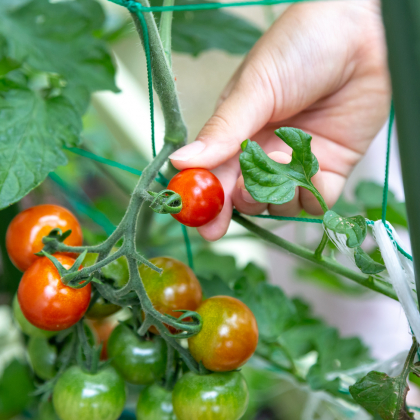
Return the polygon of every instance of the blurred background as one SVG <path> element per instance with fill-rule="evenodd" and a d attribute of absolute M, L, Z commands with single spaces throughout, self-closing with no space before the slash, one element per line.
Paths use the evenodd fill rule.
<path fill-rule="evenodd" d="M 370 348 L 373 357 L 379 361 L 387 361 L 408 351 L 411 344 L 411 336 L 405 316 L 398 303 L 363 289 L 345 279 L 300 261 L 255 239 L 239 226 L 232 223 L 227 235 L 215 244 L 204 243 L 193 228 L 188 230 L 193 250 L 196 271 L 209 269 L 208 252 L 226 256 L 218 262 L 219 269 L 226 271 L 245 266 L 251 262 L 266 271 L 271 282 L 280 286 L 288 296 L 298 296 L 311 304 L 315 315 L 339 329 L 343 336 L 359 336 Z M 9 306 L 16 290 L 20 275 L 7 258 L 4 247 L 4 235 L 8 223 L 19 210 L 39 203 L 58 203 L 73 210 L 82 221 L 86 243 L 97 243 L 120 221 L 137 178 L 135 175 L 68 152 L 69 165 L 58 169 L 48 180 L 17 204 L 1 212 L 0 245 L 2 253 L 0 297 L 0 375 L 13 358 L 23 362 L 7 375 L 21 378 L 20 389 L 30 391 L 24 346 L 25 338 L 15 327 Z M 95 94 L 90 108 L 84 119 L 83 146 L 89 151 L 139 170 L 143 169 L 151 158 L 149 107 L 147 90 L 146 63 L 139 39 L 123 8 L 104 2 L 107 13 L 108 34 L 118 70 L 117 83 L 121 93 L 104 92 Z M 249 41 L 234 53 L 212 49 L 203 51 L 199 48 L 196 56 L 174 51 L 173 67 L 191 142 L 212 113 L 219 95 L 243 59 L 244 53 L 258 36 L 258 31 L 265 31 L 286 6 L 231 9 L 229 13 L 239 16 L 252 24 L 252 30 L 248 27 Z M 303 389 L 276 373 L 254 369 L 252 363 L 244 371 L 251 388 L 251 405 L 245 419 L 269 420 L 370 418 L 367 414 L 335 407 L 325 394 Z M 379 216 L 385 160 L 387 126 L 385 126 L 351 176 L 339 205 L 352 202 L 351 214 L 358 212 L 376 220 Z M 148 256 L 169 255 L 188 262 L 181 227 L 168 216 L 153 215 L 148 210 L 140 216 L 150 221 L 148 230 L 138 237 L 138 246 Z M 397 140 L 394 132 L 392 144 L 390 189 L 395 195 L 391 221 L 398 230 L 407 248 L 409 244 L 399 161 Z M 315 246 L 321 235 L 321 227 L 292 222 L 267 221 L 262 225 L 290 241 Z M 155 97 L 157 110 L 156 124 L 157 148 L 162 144 L 163 120 Z M 420 388 L 412 384 L 408 399 L 409 405 L 420 405 Z M 186 11 L 177 23 L 181 32 L 183 19 L 198 19 L 197 15 Z M 1 416 L 1 394 L 6 395 L 5 378 L 0 384 L 0 420 Z M 16 418 L 34 418 L 28 410 Z M 29 404 L 22 390 L 20 405 Z M 371 255 L 378 254 L 371 240 Z M 133 418 L 128 410 L 124 418 Z M 202 37 L 197 36 L 197 46 Z"/>

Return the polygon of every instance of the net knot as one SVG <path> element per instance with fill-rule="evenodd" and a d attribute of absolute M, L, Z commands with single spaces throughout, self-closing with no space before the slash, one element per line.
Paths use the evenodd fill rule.
<path fill-rule="evenodd" d="M 141 5 L 134 0 L 123 0 L 122 2 L 124 7 L 126 7 L 131 13 L 135 13 L 139 11 L 141 9 Z"/>

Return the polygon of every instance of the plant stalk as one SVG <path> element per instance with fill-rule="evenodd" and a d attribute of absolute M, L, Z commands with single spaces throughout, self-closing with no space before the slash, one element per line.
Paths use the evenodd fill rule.
<path fill-rule="evenodd" d="M 172 47 L 171 43 L 172 39 L 172 27 L 173 11 L 166 11 L 162 12 L 160 21 L 159 32 L 165 54 L 169 67 L 172 68 Z M 163 7 L 172 6 L 174 5 L 174 0 L 163 0 Z"/>
<path fill-rule="evenodd" d="M 152 65 L 152 72 L 154 88 L 159 98 L 165 122 L 165 142 L 174 144 L 181 146 L 186 143 L 187 131 L 181 111 L 175 84 L 174 76 L 166 58 L 165 52 L 153 14 L 149 12 L 143 14 L 146 23 L 149 36 L 149 43 Z M 144 38 L 140 18 L 132 12 L 132 16 L 137 30 L 144 46 Z M 150 7 L 149 0 L 135 0 L 145 7 Z"/>
<path fill-rule="evenodd" d="M 291 253 L 314 263 L 322 266 L 336 273 L 346 277 L 369 289 L 384 295 L 398 301 L 397 295 L 391 285 L 387 283 L 366 275 L 358 273 L 338 263 L 333 259 L 326 257 L 320 259 L 316 258 L 314 254 L 311 250 L 283 239 L 249 221 L 245 218 L 239 215 L 234 213 L 232 219 L 247 229 L 266 241 L 275 245 Z"/>

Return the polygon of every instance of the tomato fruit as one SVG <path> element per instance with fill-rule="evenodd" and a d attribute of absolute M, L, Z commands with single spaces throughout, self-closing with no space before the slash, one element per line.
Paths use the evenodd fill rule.
<path fill-rule="evenodd" d="M 172 393 L 164 388 L 156 384 L 154 384 L 145 388 L 140 394 L 136 410 L 136 416 L 138 420 L 177 420 L 177 419 L 173 411 L 172 398 Z"/>
<path fill-rule="evenodd" d="M 80 320 L 83 316 L 88 308 L 91 296 L 91 285 L 89 284 L 80 289 L 74 289 L 67 286 L 62 283 L 60 275 L 52 262 L 47 257 L 42 257 L 37 259 L 24 274 L 19 285 L 17 297 L 23 314 L 29 322 L 39 328 L 50 331 L 58 331 L 69 328 Z M 67 269 L 73 265 L 75 260 L 65 255 L 56 255 L 57 260 Z"/>
<path fill-rule="evenodd" d="M 163 339 L 159 337 L 155 337 L 151 340 L 146 340 L 140 337 L 126 325 L 120 324 L 114 330 L 109 338 L 107 346 L 108 357 L 112 360 L 113 365 L 128 383 L 141 385 L 148 385 L 160 379 L 165 373 L 167 358 L 167 348 Z"/>
<path fill-rule="evenodd" d="M 245 364 L 248 359 L 252 356 L 256 348 L 258 341 L 258 329 L 256 320 L 250 309 L 242 302 L 232 297 L 224 296 L 216 296 L 205 300 L 196 312 L 202 317 L 202 328 L 200 332 L 189 339 L 189 348 L 191 353 L 197 362 L 201 361 L 206 368 L 212 371 L 217 371 L 222 372 L 234 370 Z"/>
<path fill-rule="evenodd" d="M 38 407 L 38 415 L 35 420 L 60 420 L 55 412 L 52 402 L 52 401 L 47 400 L 49 401 L 41 401 L 41 402 Z"/>
<path fill-rule="evenodd" d="M 180 379 L 175 386 L 173 392 L 173 406 L 175 414 L 179 420 L 237 420 L 241 418 L 247 409 L 249 399 L 249 395 L 247 385 L 241 373 L 239 372 L 215 373 L 207 375 L 199 375 L 189 372 Z"/>
<path fill-rule="evenodd" d="M 110 319 L 101 319 L 99 320 L 94 320 L 88 321 L 88 325 L 92 327 L 96 335 L 97 341 L 96 339 L 97 344 L 101 344 L 102 348 L 100 358 L 102 360 L 108 360 L 107 345 L 108 341 L 111 334 L 114 329 L 118 323 L 116 320 Z"/>
<path fill-rule="evenodd" d="M 104 299 L 105 298 L 99 297 L 95 302 L 89 309 L 87 313 L 86 312 L 86 317 L 92 320 L 101 320 L 114 314 L 123 308 L 120 306 L 111 303 Z"/>
<path fill-rule="evenodd" d="M 43 380 L 47 380 L 51 379 L 55 376 L 56 372 L 57 351 L 56 347 L 50 344 L 46 338 L 35 337 L 31 337 L 28 344 L 28 353 L 31 364 L 34 371 L 37 376 Z"/>
<path fill-rule="evenodd" d="M 11 222 L 6 233 L 6 246 L 9 257 L 16 267 L 22 271 L 26 271 L 30 266 L 38 257 L 34 254 L 42 250 L 44 246 L 42 242 L 42 238 L 50 233 L 54 229 L 59 228 L 63 233 L 68 230 L 72 230 L 71 235 L 65 239 L 64 243 L 70 246 L 81 246 L 83 240 L 81 227 L 75 216 L 68 210 L 60 206 L 47 204 L 32 207 L 19 213 Z"/>
<path fill-rule="evenodd" d="M 101 370 L 94 374 L 85 372 L 78 365 L 68 368 L 58 380 L 53 391 L 53 404 L 58 417 L 62 420 L 117 420 L 124 409 L 126 398 L 126 394 L 125 385 L 123 380 L 113 367 L 109 366 Z"/>
<path fill-rule="evenodd" d="M 44 337 L 48 338 L 53 336 L 57 333 L 53 331 L 48 331 L 38 328 L 33 325 L 26 319 L 21 310 L 18 299 L 16 294 L 13 301 L 13 312 L 14 318 L 18 325 L 18 326 L 22 332 L 31 337 Z"/>
<path fill-rule="evenodd" d="M 147 293 L 155 309 L 162 313 L 178 317 L 183 313 L 174 311 L 178 310 L 188 310 L 195 311 L 199 306 L 202 300 L 202 291 L 201 286 L 197 278 L 191 269 L 186 265 L 180 261 L 169 257 L 158 257 L 150 259 L 150 262 L 163 270 L 162 275 L 143 264 L 139 268 L 140 275 Z M 154 326 L 149 330 L 156 334 L 158 333 Z M 169 329 L 174 333 L 174 329 Z"/>
<path fill-rule="evenodd" d="M 183 170 L 173 177 L 169 183 L 167 188 L 179 194 L 182 199 L 182 208 L 181 212 L 171 215 L 177 220 L 186 226 L 195 227 L 203 226 L 208 223 L 219 215 L 224 205 L 224 191 L 222 185 L 216 176 L 206 169 L 196 168 L 192 168 Z"/>

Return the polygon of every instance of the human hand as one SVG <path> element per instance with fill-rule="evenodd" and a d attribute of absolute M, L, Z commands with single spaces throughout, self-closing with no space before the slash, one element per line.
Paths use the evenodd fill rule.
<path fill-rule="evenodd" d="M 240 143 L 247 138 L 257 141 L 271 158 L 281 163 L 288 163 L 291 159 L 291 149 L 274 134 L 274 130 L 282 126 L 289 126 L 299 128 L 312 135 L 312 150 L 319 162 L 320 170 L 311 180 L 330 207 L 339 197 L 348 176 L 386 120 L 390 104 L 390 85 L 386 57 L 386 47 L 379 2 L 375 0 L 330 1 L 292 5 L 253 48 L 224 91 L 216 111 L 198 135 L 196 141 L 180 149 L 170 156 L 173 165 L 179 170 L 195 167 L 211 169 L 224 185 L 225 205 L 220 215 L 209 223 L 197 229 L 206 240 L 217 240 L 225 234 L 229 225 L 233 207 L 245 214 L 258 214 L 267 209 L 272 215 L 293 216 L 304 210 L 312 214 L 323 214 L 319 204 L 311 193 L 303 188 L 297 188 L 293 201 L 282 205 L 265 204 L 254 201 L 245 188 L 239 165 Z"/>

